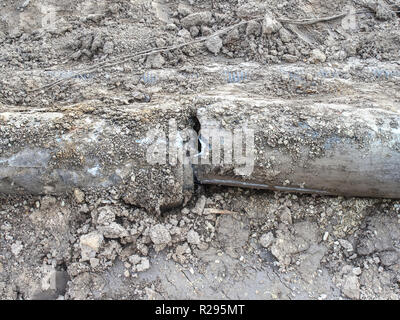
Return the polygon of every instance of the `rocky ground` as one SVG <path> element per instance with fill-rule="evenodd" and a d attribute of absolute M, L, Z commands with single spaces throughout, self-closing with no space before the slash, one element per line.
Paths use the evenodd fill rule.
<path fill-rule="evenodd" d="M 173 1 L 79 1 L 8 0 L 0 3 L 0 110 L 3 114 L 53 111 L 67 114 L 78 108 L 86 109 L 80 114 L 109 115 L 118 109 L 131 108 L 139 109 L 162 104 L 192 104 L 191 109 L 213 96 L 237 98 L 275 100 L 334 102 L 400 112 L 399 24 L 400 2 L 367 0 L 326 2 L 317 0 L 223 1 Z M 123 197 L 118 189 L 77 188 L 71 192 L 52 195 L 30 195 L 0 194 L 0 299 L 400 299 L 400 201 L 388 199 L 351 198 L 293 194 L 214 186 L 196 185 L 193 195 L 181 205 L 154 212 Z M 4 150 L 18 143 L 3 123 L 0 129 L 0 165 Z M 304 20 L 343 14 L 340 18 L 303 25 Z M 158 197 L 155 188 L 146 190 L 154 198 Z M 146 180 L 137 179 L 137 185 L 146 185 Z"/>

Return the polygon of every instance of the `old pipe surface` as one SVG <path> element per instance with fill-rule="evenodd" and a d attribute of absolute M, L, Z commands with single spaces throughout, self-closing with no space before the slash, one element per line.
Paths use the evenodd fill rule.
<path fill-rule="evenodd" d="M 198 109 L 198 116 L 204 136 L 199 139 L 204 141 L 202 154 L 209 159 L 209 164 L 203 164 L 200 160 L 196 171 L 196 178 L 200 183 L 291 192 L 316 193 L 326 195 L 336 195 L 370 197 L 400 198 L 400 113 L 372 108 L 355 107 L 342 104 L 330 104 L 314 103 L 302 104 L 261 101 L 257 103 L 239 99 L 231 103 L 218 102 Z M 243 132 L 238 148 L 242 148 L 242 158 L 235 159 L 235 151 L 226 153 L 225 149 L 232 145 L 235 150 L 235 130 Z M 215 147 L 212 141 L 217 141 L 223 136 L 222 141 Z M 214 152 L 219 159 L 213 161 Z M 225 164 L 224 152 L 228 160 Z M 244 145 L 247 139 L 248 146 Z"/>

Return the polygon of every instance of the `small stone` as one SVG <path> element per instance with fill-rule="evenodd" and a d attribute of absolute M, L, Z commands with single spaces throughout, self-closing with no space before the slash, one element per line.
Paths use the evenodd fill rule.
<path fill-rule="evenodd" d="M 135 266 L 136 264 L 140 263 L 141 259 L 141 257 L 137 255 L 133 255 L 128 258 L 128 259 L 131 264 Z"/>
<path fill-rule="evenodd" d="M 211 12 L 205 11 L 207 12 L 199 12 L 191 14 L 188 15 L 181 20 L 181 24 L 186 28 L 189 28 L 193 26 L 197 26 L 205 24 L 209 24 L 211 22 L 212 16 Z"/>
<path fill-rule="evenodd" d="M 197 247 L 200 251 L 204 251 L 208 249 L 209 247 L 209 245 L 205 242 L 201 242 L 201 243 L 197 245 Z"/>
<path fill-rule="evenodd" d="M 182 3 L 181 2 L 178 6 L 177 10 L 179 11 L 177 12 L 183 16 L 187 16 L 193 13 L 192 12 L 192 11 L 190 7 Z"/>
<path fill-rule="evenodd" d="M 184 254 L 188 254 L 191 253 L 191 250 L 188 244 L 188 243 L 185 242 L 183 245 L 178 245 L 176 248 L 175 253 L 178 257 L 182 257 Z"/>
<path fill-rule="evenodd" d="M 313 49 L 311 53 L 310 62 L 315 64 L 318 63 L 322 63 L 326 61 L 326 56 L 322 51 L 318 49 Z"/>
<path fill-rule="evenodd" d="M 23 248 L 22 242 L 21 241 L 17 241 L 11 245 L 11 252 L 15 255 L 13 256 L 18 256 L 22 250 Z"/>
<path fill-rule="evenodd" d="M 169 31 L 174 31 L 178 30 L 178 28 L 174 23 L 170 23 L 166 25 L 165 29 Z"/>
<path fill-rule="evenodd" d="M 111 41 L 107 41 L 106 43 L 105 41 L 103 48 L 103 52 L 106 54 L 112 54 L 114 50 L 114 43 Z"/>
<path fill-rule="evenodd" d="M 294 63 L 294 62 L 298 61 L 298 57 L 294 55 L 286 54 L 285 53 L 282 57 L 283 60 L 290 63 Z"/>
<path fill-rule="evenodd" d="M 42 210 L 46 210 L 52 207 L 57 204 L 57 199 L 53 197 L 49 196 L 46 196 L 42 198 L 40 205 L 42 209 Z"/>
<path fill-rule="evenodd" d="M 80 237 L 80 245 L 81 251 L 82 261 L 86 261 L 90 259 L 90 258 L 94 258 L 96 253 L 98 252 L 102 244 L 104 239 L 103 235 L 96 231 L 87 234 Z"/>
<path fill-rule="evenodd" d="M 129 232 L 122 226 L 115 222 L 112 222 L 110 225 L 104 226 L 99 227 L 98 230 L 103 234 L 105 238 L 114 239 L 120 238 L 124 237 L 129 236 Z"/>
<path fill-rule="evenodd" d="M 368 6 L 375 12 L 377 19 L 382 20 L 390 20 L 396 17 L 396 15 L 394 11 L 389 8 L 385 2 L 381 3 L 383 2 L 376 1 L 376 5 L 375 6 L 371 5 Z"/>
<path fill-rule="evenodd" d="M 137 248 L 142 255 L 146 256 L 148 255 L 148 251 L 149 251 L 148 247 L 144 244 L 139 243 L 138 245 L 137 243 Z"/>
<path fill-rule="evenodd" d="M 227 44 L 231 44 L 239 40 L 240 40 L 240 35 L 238 29 L 239 28 L 236 28 L 228 32 L 224 39 L 223 43 Z"/>
<path fill-rule="evenodd" d="M 99 211 L 97 219 L 97 224 L 102 225 L 107 225 L 112 223 L 113 222 L 114 222 L 116 216 L 114 211 L 112 207 L 110 206 L 104 206 L 106 207 L 102 207 L 97 211 Z"/>
<path fill-rule="evenodd" d="M 209 36 L 213 33 L 212 29 L 204 25 L 202 25 L 200 30 L 201 30 L 202 37 L 203 36 Z"/>
<path fill-rule="evenodd" d="M 200 31 L 198 27 L 194 26 L 193 25 L 190 29 L 190 34 L 193 38 L 194 37 L 198 36 Z"/>
<path fill-rule="evenodd" d="M 288 43 L 292 40 L 292 36 L 290 32 L 286 29 L 282 27 L 279 31 L 279 35 L 281 40 L 282 40 L 283 43 Z"/>
<path fill-rule="evenodd" d="M 291 213 L 290 209 L 287 207 L 283 207 L 279 215 L 280 221 L 283 223 L 288 224 L 292 224 L 292 220 Z"/>
<path fill-rule="evenodd" d="M 165 40 L 161 38 L 157 38 L 155 41 L 157 47 L 159 48 L 164 47 L 166 46 L 166 42 Z M 133 175 L 131 178 L 132 182 L 133 181 L 135 180 L 135 176 Z"/>
<path fill-rule="evenodd" d="M 150 268 L 150 264 L 149 259 L 145 257 L 141 257 L 137 255 L 133 255 L 128 258 L 130 263 L 133 265 L 132 268 L 132 272 L 142 272 L 147 270 Z"/>
<path fill-rule="evenodd" d="M 92 258 L 88 261 L 90 261 L 90 264 L 92 268 L 96 268 L 99 264 L 99 259 L 95 258 Z"/>
<path fill-rule="evenodd" d="M 171 242 L 171 236 L 169 232 L 165 226 L 161 224 L 158 224 L 150 228 L 150 237 L 153 243 L 157 245 L 165 245 Z"/>
<path fill-rule="evenodd" d="M 146 64 L 147 67 L 152 68 L 158 69 L 162 67 L 164 65 L 165 61 L 165 60 L 161 54 L 162 53 L 156 53 L 158 54 L 154 54 L 147 57 Z"/>
<path fill-rule="evenodd" d="M 89 266 L 87 264 L 80 262 L 74 262 L 68 266 L 68 274 L 74 277 L 84 272 L 89 272 L 90 270 Z"/>
<path fill-rule="evenodd" d="M 353 245 L 348 241 L 344 239 L 340 239 L 338 240 L 341 246 L 348 252 L 352 252 L 353 250 Z"/>
<path fill-rule="evenodd" d="M 86 214 L 90 212 L 89 207 L 88 208 L 87 204 L 83 204 L 79 209 L 79 212 L 82 213 Z"/>
<path fill-rule="evenodd" d="M 269 35 L 278 31 L 282 26 L 273 16 L 271 13 L 267 12 L 265 15 L 263 22 L 262 29 L 263 34 L 265 34 Z"/>
<path fill-rule="evenodd" d="M 260 245 L 264 247 L 265 248 L 269 248 L 271 246 L 275 239 L 273 234 L 272 232 L 268 232 L 268 233 L 262 235 L 259 240 Z"/>
<path fill-rule="evenodd" d="M 187 241 L 189 244 L 193 244 L 196 245 L 200 244 L 200 238 L 199 234 L 195 231 L 194 230 L 190 230 L 187 235 Z"/>
<path fill-rule="evenodd" d="M 131 93 L 131 94 L 135 101 L 142 102 L 149 102 L 151 101 L 151 97 L 147 94 L 139 91 L 135 91 Z"/>
<path fill-rule="evenodd" d="M 80 204 L 84 202 L 85 200 L 85 195 L 81 190 L 77 189 L 76 189 L 74 191 L 74 196 L 77 203 Z"/>
<path fill-rule="evenodd" d="M 345 296 L 351 299 L 359 299 L 360 293 L 360 286 L 358 278 L 356 275 L 347 275 L 346 277 L 345 275 L 342 291 Z"/>
<path fill-rule="evenodd" d="M 178 32 L 178 36 L 183 38 L 185 39 L 189 39 L 191 38 L 191 34 L 188 30 L 184 29 L 182 29 Z"/>
<path fill-rule="evenodd" d="M 208 39 L 205 44 L 208 50 L 216 55 L 219 53 L 222 47 L 222 41 L 220 37 L 219 36 L 215 36 Z"/>
<path fill-rule="evenodd" d="M 379 258 L 380 256 L 380 260 L 384 266 L 390 266 L 395 264 L 398 263 L 399 259 L 399 256 L 396 251 L 387 251 L 380 253 Z"/>
<path fill-rule="evenodd" d="M 206 202 L 206 200 L 207 200 L 205 196 L 201 196 L 197 201 L 195 206 L 192 210 L 192 212 L 198 215 L 202 215 L 203 214 Z M 189 212 L 184 212 L 185 209 L 182 209 L 182 214 L 186 215 Z"/>
<path fill-rule="evenodd" d="M 357 276 L 361 274 L 362 272 L 361 268 L 359 267 L 355 267 L 357 268 L 353 268 L 352 273 L 353 271 L 353 274 Z"/>
<path fill-rule="evenodd" d="M 90 51 L 94 53 L 99 49 L 103 47 L 104 44 L 102 39 L 100 35 L 96 35 L 93 40 L 90 49 Z"/>
<path fill-rule="evenodd" d="M 150 267 L 150 263 L 148 259 L 148 258 L 143 257 L 142 259 L 141 257 L 141 261 L 140 264 L 136 265 L 136 268 L 137 272 L 142 272 L 148 270 Z"/>
<path fill-rule="evenodd" d="M 261 26 L 258 22 L 254 21 L 249 21 L 246 28 L 246 36 L 253 35 L 257 36 L 261 34 Z"/>

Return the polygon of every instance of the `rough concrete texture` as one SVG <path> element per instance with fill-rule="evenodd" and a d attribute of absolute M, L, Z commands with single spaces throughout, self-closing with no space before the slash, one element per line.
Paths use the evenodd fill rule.
<path fill-rule="evenodd" d="M 326 150 L 350 143 L 363 168 L 371 155 L 391 156 L 388 162 L 392 167 L 369 168 L 372 181 L 380 169 L 393 184 L 399 183 L 400 164 L 389 161 L 399 155 L 400 71 L 399 71 L 400 1 L 339 1 L 278 0 L 111 1 L 71 0 L 63 1 L 3 1 L 0 7 L 0 299 L 400 299 L 400 200 L 266 191 L 193 184 L 191 167 L 170 164 L 149 164 L 147 130 L 165 131 L 173 118 L 181 135 L 179 144 L 190 140 L 190 135 L 208 124 L 202 120 L 202 114 L 223 121 L 223 128 L 255 123 L 263 129 L 254 143 L 266 152 L 258 154 L 255 174 L 293 188 L 291 181 L 283 181 L 281 159 L 291 175 L 300 162 L 303 165 L 326 156 Z M 335 19 L 304 25 L 305 20 L 348 13 Z M 207 168 L 213 172 L 233 175 L 232 168 Z M 377 179 L 376 193 L 391 185 Z M 350 174 L 347 188 L 356 182 Z M 269 154 L 274 150 L 287 158 Z"/>

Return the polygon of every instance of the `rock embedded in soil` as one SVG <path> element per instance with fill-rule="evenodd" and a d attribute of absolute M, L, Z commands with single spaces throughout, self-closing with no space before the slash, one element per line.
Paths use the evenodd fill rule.
<path fill-rule="evenodd" d="M 270 35 L 278 31 L 282 26 L 280 22 L 276 20 L 272 13 L 268 12 L 267 12 L 264 17 L 262 28 L 263 34 Z"/>
<path fill-rule="evenodd" d="M 150 232 L 149 233 L 151 239 L 154 244 L 159 245 L 166 245 L 170 243 L 171 241 L 171 236 L 168 230 L 165 226 L 161 224 L 158 224 L 150 228 Z"/>
<path fill-rule="evenodd" d="M 260 35 L 261 31 L 261 25 L 256 21 L 251 21 L 247 24 L 246 31 L 246 35 L 253 35 L 257 36 Z"/>
<path fill-rule="evenodd" d="M 322 51 L 318 49 L 313 49 L 311 53 L 310 62 L 315 64 L 316 63 L 322 63 L 326 61 L 326 56 Z"/>
<path fill-rule="evenodd" d="M 275 239 L 273 233 L 271 232 L 267 232 L 269 233 L 264 234 L 260 237 L 259 242 L 263 248 L 269 248 L 273 243 Z"/>
<path fill-rule="evenodd" d="M 342 290 L 344 295 L 349 298 L 352 299 L 359 299 L 360 295 L 360 286 L 358 278 L 356 275 L 346 275 L 344 278 L 344 282 Z"/>
<path fill-rule="evenodd" d="M 80 236 L 80 245 L 81 251 L 82 261 L 86 261 L 90 259 L 90 258 L 94 258 L 96 254 L 99 250 L 103 242 L 104 238 L 102 234 L 96 231 L 92 232 L 88 234 Z"/>
<path fill-rule="evenodd" d="M 181 20 L 181 24 L 186 28 L 188 29 L 193 26 L 197 26 L 206 25 L 210 23 L 212 18 L 212 16 L 211 12 L 206 11 L 204 12 L 198 12 L 190 14 L 185 17 Z"/>
<path fill-rule="evenodd" d="M 193 244 L 196 245 L 200 244 L 200 238 L 199 234 L 195 231 L 194 230 L 190 230 L 187 235 L 187 241 L 189 244 Z"/>
<path fill-rule="evenodd" d="M 102 233 L 105 238 L 114 239 L 116 239 L 128 236 L 129 234 L 126 229 L 119 224 L 115 222 L 113 222 L 110 224 L 105 226 L 101 226 L 97 229 Z"/>
<path fill-rule="evenodd" d="M 74 195 L 76 202 L 80 204 L 84 202 L 85 200 L 85 196 L 84 192 L 80 191 L 82 190 L 76 189 L 74 191 Z"/>
<path fill-rule="evenodd" d="M 208 50 L 212 53 L 216 55 L 219 53 L 222 47 L 222 41 L 220 37 L 218 36 L 213 36 L 206 41 L 205 44 Z"/>

